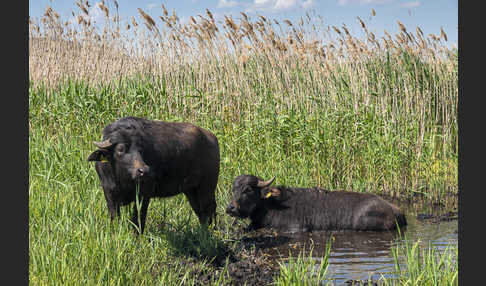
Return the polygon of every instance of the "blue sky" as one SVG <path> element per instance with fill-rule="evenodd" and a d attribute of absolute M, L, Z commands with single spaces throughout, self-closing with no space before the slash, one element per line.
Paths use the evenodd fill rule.
<path fill-rule="evenodd" d="M 458 30 L 458 0 L 442 0 L 413 1 L 407 0 L 254 0 L 189 0 L 167 1 L 145 0 L 136 1 L 132 0 L 118 0 L 121 19 L 127 19 L 131 16 L 139 17 L 137 8 L 141 8 L 159 22 L 158 16 L 162 14 L 161 4 L 163 3 L 171 14 L 173 8 L 177 15 L 182 21 L 186 21 L 190 16 L 205 15 L 205 8 L 209 9 L 217 19 L 222 19 L 223 15 L 232 15 L 234 19 L 241 18 L 240 12 L 244 12 L 255 20 L 257 14 L 279 20 L 288 19 L 294 22 L 308 12 L 322 17 L 325 25 L 341 27 L 344 23 L 355 37 L 363 34 L 357 16 L 364 20 L 369 30 L 379 36 L 383 36 L 383 29 L 393 35 L 399 31 L 397 20 L 404 24 L 407 30 L 414 32 L 417 26 L 427 35 L 431 33 L 440 35 L 441 26 L 448 38 L 447 44 L 457 46 Z M 73 18 L 71 12 L 80 13 L 75 1 L 63 0 L 30 0 L 29 5 L 29 16 L 34 17 L 40 17 L 47 6 L 50 6 L 60 14 L 63 19 Z M 94 19 L 102 19 L 102 12 L 97 10 L 96 1 L 89 1 Z M 109 8 L 114 7 L 112 0 L 106 0 L 105 2 Z M 375 9 L 376 15 L 371 17 L 371 8 Z"/>

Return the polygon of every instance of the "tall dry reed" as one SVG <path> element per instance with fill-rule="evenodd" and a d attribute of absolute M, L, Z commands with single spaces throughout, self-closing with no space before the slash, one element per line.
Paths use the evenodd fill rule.
<path fill-rule="evenodd" d="M 365 36 L 353 36 L 346 25 L 329 27 L 318 17 L 308 14 L 297 22 L 281 21 L 260 16 L 254 19 L 242 12 L 237 20 L 229 15 L 217 20 L 208 9 L 204 15 L 191 16 L 187 22 L 181 22 L 175 11 L 169 12 L 163 4 L 160 8 L 160 15 L 150 15 L 141 9 L 136 10 L 137 16 L 122 20 L 118 14 L 118 2 L 97 4 L 104 15 L 106 25 L 100 26 L 91 22 L 88 2 L 79 0 L 76 4 L 80 12 L 71 14 L 76 22 L 63 20 L 52 8 L 47 8 L 41 19 L 30 19 L 29 50 L 29 78 L 33 86 L 55 87 L 67 80 L 76 80 L 91 85 L 116 84 L 124 79 L 140 77 L 151 80 L 160 92 L 170 92 L 170 96 L 184 111 L 189 106 L 198 106 L 200 113 L 219 114 L 223 119 L 239 122 L 259 106 L 271 105 L 275 113 L 285 113 L 291 110 L 300 110 L 311 117 L 341 110 L 362 118 L 372 113 L 371 120 L 387 122 L 374 135 L 388 138 L 390 152 L 402 152 L 394 142 L 397 136 L 415 142 L 409 150 L 403 161 L 389 163 L 407 170 L 382 188 L 392 188 L 402 184 L 415 188 L 421 184 L 428 169 L 438 169 L 434 176 L 454 177 L 458 169 L 454 166 L 457 155 L 457 51 L 446 46 L 447 36 L 442 29 L 439 35 L 430 34 L 426 37 L 419 26 L 413 32 L 398 21 L 399 34 L 391 35 L 386 31 L 380 39 L 371 31 L 363 19 L 357 17 Z M 363 126 L 356 120 L 353 125 L 353 146 L 361 148 L 358 134 Z M 424 154 L 444 161 L 437 166 L 420 161 Z M 198 113 L 192 112 L 191 117 L 196 118 Z M 444 168 L 450 171 L 446 174 L 441 173 Z M 361 169 L 362 174 L 369 172 Z"/>

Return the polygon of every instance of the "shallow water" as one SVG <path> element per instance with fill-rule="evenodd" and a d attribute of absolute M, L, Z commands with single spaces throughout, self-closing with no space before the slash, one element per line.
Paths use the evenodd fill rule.
<path fill-rule="evenodd" d="M 395 246 L 398 241 L 403 240 L 397 233 L 380 234 L 375 233 L 347 234 L 343 233 L 338 235 L 334 235 L 335 239 L 329 258 L 329 277 L 337 282 L 343 282 L 349 279 L 358 280 L 366 280 L 370 278 L 376 281 L 382 276 L 391 277 L 395 267 L 394 260 L 390 252 L 390 247 Z M 419 221 L 413 217 L 407 216 L 409 224 L 406 229 L 402 231 L 404 236 L 410 243 L 414 243 L 419 240 L 426 246 L 430 242 L 432 246 L 440 250 L 444 250 L 450 245 L 457 245 L 458 237 L 457 231 L 458 227 L 457 220 L 453 221 L 434 223 Z"/>
<path fill-rule="evenodd" d="M 429 242 L 439 250 L 444 250 L 450 245 L 458 245 L 458 219 L 438 222 L 434 219 L 422 220 L 417 219 L 417 214 L 431 214 L 436 215 L 446 213 L 446 209 L 433 208 L 426 204 L 421 206 L 406 206 L 398 205 L 405 211 L 408 224 L 401 232 L 401 237 L 397 231 L 371 232 L 341 231 L 337 232 L 320 232 L 289 234 L 280 234 L 276 237 L 262 238 L 262 243 L 260 247 L 264 253 L 273 257 L 285 258 L 291 255 L 296 258 L 303 249 L 307 251 L 312 247 L 312 255 L 318 260 L 324 255 L 326 242 L 332 234 L 333 239 L 329 260 L 328 277 L 337 285 L 341 285 L 348 280 L 366 280 L 370 278 L 376 281 L 382 276 L 391 277 L 394 270 L 394 260 L 391 254 L 391 247 L 396 245 L 399 240 L 407 239 L 410 244 L 420 240 L 422 245 L 427 246 Z"/>

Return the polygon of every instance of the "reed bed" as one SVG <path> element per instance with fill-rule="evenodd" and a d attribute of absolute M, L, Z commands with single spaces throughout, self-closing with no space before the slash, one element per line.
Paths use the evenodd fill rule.
<path fill-rule="evenodd" d="M 139 8 L 137 17 L 121 20 L 117 13 L 118 3 L 114 1 L 110 10 L 103 0 L 97 4 L 106 17 L 104 27 L 96 26 L 89 21 L 88 2 L 78 1 L 79 14 L 73 13 L 78 22 L 64 21 L 49 7 L 40 21 L 30 20 L 29 53 L 29 75 L 32 88 L 42 86 L 52 90 L 68 80 L 74 80 L 88 86 L 116 89 L 123 95 L 122 80 L 135 79 L 146 81 L 156 96 L 165 96 L 165 102 L 153 102 L 166 105 L 167 112 L 193 122 L 202 114 L 210 114 L 227 122 L 243 124 L 264 109 L 271 125 L 260 124 L 260 128 L 283 129 L 277 142 L 289 155 L 312 151 L 318 159 L 314 179 L 321 185 L 348 189 L 354 187 L 398 195 L 412 191 L 420 193 L 457 192 L 457 51 L 446 46 L 447 34 L 425 36 L 419 26 L 412 32 L 397 20 L 401 32 L 393 36 L 385 31 L 385 37 L 378 39 L 361 18 L 357 17 L 366 36 L 354 37 L 346 26 L 330 27 L 309 14 L 296 23 L 286 20 L 281 23 L 263 16 L 253 19 L 242 12 L 239 20 L 227 16 L 217 21 L 210 11 L 190 18 L 186 23 L 181 23 L 175 12 L 169 13 L 162 4 L 160 16 L 151 16 Z M 315 135 L 311 131 L 298 133 L 292 119 L 304 125 L 315 125 Z M 287 141 L 294 141 L 311 140 L 309 150 L 298 143 L 289 148 Z M 153 19 L 160 19 L 163 24 L 159 27 Z M 329 131 L 325 125 L 333 125 Z M 348 144 L 337 143 L 343 140 Z"/>

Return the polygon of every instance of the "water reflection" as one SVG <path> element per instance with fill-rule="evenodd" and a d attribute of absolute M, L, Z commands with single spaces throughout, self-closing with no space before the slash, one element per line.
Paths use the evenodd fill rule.
<path fill-rule="evenodd" d="M 416 216 L 420 210 L 405 207 L 408 224 L 401 232 L 401 237 L 398 231 L 372 232 L 341 231 L 337 232 L 322 232 L 287 234 L 277 236 L 284 243 L 277 243 L 261 248 L 266 254 L 276 257 L 285 258 L 291 255 L 296 258 L 302 250 L 307 251 L 312 248 L 313 257 L 319 260 L 325 253 L 326 242 L 333 236 L 334 238 L 329 259 L 329 277 L 334 281 L 335 285 L 342 285 L 344 281 L 351 279 L 356 280 L 366 280 L 370 278 L 376 281 L 382 276 L 391 277 L 394 270 L 394 260 L 389 249 L 405 237 L 411 244 L 420 241 L 422 245 L 427 246 L 430 242 L 432 246 L 444 251 L 449 245 L 457 245 L 458 237 L 458 220 L 435 222 L 418 220 Z"/>

